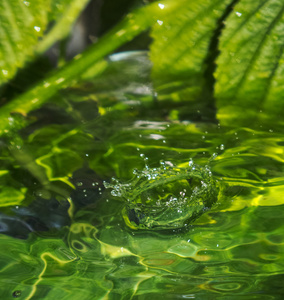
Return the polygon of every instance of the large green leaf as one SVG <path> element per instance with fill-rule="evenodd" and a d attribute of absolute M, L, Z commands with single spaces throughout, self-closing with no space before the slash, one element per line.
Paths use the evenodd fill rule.
<path fill-rule="evenodd" d="M 32 56 L 34 46 L 37 42 L 39 37 L 41 37 L 48 23 L 48 9 L 50 6 L 51 0 L 43 1 L 45 0 L 40 0 L 31 2 L 19 0 L 4 0 L 0 2 L 0 16 L 1 20 L 0 27 L 0 84 L 13 77 L 18 67 L 22 67 L 27 59 Z"/>
<path fill-rule="evenodd" d="M 284 108 L 284 103 L 282 100 L 284 93 L 284 80 L 283 57 L 284 35 L 284 4 L 282 0 L 264 0 L 258 1 L 242 0 L 236 6 L 226 22 L 226 26 L 222 34 L 220 41 L 220 49 L 221 53 L 217 61 L 218 67 L 215 75 L 216 79 L 216 94 L 218 110 L 218 117 L 223 124 L 234 124 L 247 125 L 251 123 L 254 119 L 276 114 L 282 112 Z"/>
<path fill-rule="evenodd" d="M 190 100 L 194 99 L 199 95 L 204 84 L 204 72 L 206 68 L 206 60 L 208 53 L 211 40 L 218 23 L 218 19 L 223 15 L 226 8 L 232 1 L 228 0 L 203 0 L 201 1 L 179 1 L 179 6 L 168 14 L 162 19 L 157 21 L 152 33 L 154 41 L 151 47 L 151 59 L 154 65 L 152 75 L 155 84 L 159 91 L 164 90 L 170 91 L 173 95 L 175 100 Z"/>
<path fill-rule="evenodd" d="M 40 53 L 46 50 L 56 41 L 66 36 L 70 29 L 72 24 L 76 19 L 79 13 L 85 6 L 88 0 L 75 1 L 57 0 L 41 0 L 33 1 L 11 0 L 4 0 L 0 2 L 0 65 L 0 85 L 12 78 L 19 68 L 23 67 L 25 63 L 33 57 L 35 52 Z M 49 22 L 57 18 L 53 27 L 46 36 L 45 35 L 38 45 L 39 37 L 43 36 Z"/>

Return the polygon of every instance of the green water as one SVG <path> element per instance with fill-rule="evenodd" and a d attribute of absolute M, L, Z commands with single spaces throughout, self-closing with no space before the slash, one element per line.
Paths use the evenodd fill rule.
<path fill-rule="evenodd" d="M 84 157 L 86 166 L 74 180 L 78 190 L 72 195 L 74 204 L 68 211 L 68 202 L 63 202 L 53 210 L 34 208 L 40 218 L 45 218 L 58 225 L 47 231 L 35 230 L 20 237 L 15 234 L 7 234 L 7 215 L 1 215 L 0 256 L 0 294 L 2 299 L 158 299 L 282 299 L 284 292 L 283 282 L 284 278 L 284 192 L 283 183 L 284 135 L 278 130 L 273 130 L 277 125 L 277 121 L 268 128 L 257 128 L 222 127 L 215 119 L 193 120 L 187 119 L 177 120 L 174 115 L 184 113 L 179 103 L 173 108 L 151 104 L 152 90 L 134 94 L 128 90 L 116 89 L 110 98 L 110 91 L 95 91 L 100 99 L 110 99 L 99 109 L 101 116 L 83 126 L 95 137 L 95 143 Z M 213 200 L 212 207 L 201 211 L 196 218 L 184 217 L 181 222 L 177 211 L 169 216 L 173 222 L 167 228 L 165 219 L 159 219 L 156 227 L 139 226 L 127 221 L 129 210 L 136 208 L 137 203 L 147 203 L 149 194 L 151 205 L 154 197 L 164 199 L 157 187 L 163 186 L 163 179 L 159 178 L 159 185 L 145 188 L 134 178 L 143 171 L 146 176 L 161 176 L 161 162 L 164 167 L 165 176 L 176 176 L 176 168 L 182 173 L 191 168 L 193 163 L 211 177 L 203 180 L 214 187 L 214 191 L 207 194 L 205 201 Z M 25 227 L 25 220 L 21 223 L 24 207 L 17 207 L 12 210 L 17 212 L 9 226 Z M 186 176 L 174 177 L 182 189 L 191 185 L 200 188 L 199 183 L 185 180 Z M 114 191 L 104 188 L 103 181 L 115 187 Z M 146 191 L 150 191 L 145 200 L 141 195 Z M 166 195 L 171 186 L 167 186 Z M 194 178 L 191 172 L 189 178 Z"/>

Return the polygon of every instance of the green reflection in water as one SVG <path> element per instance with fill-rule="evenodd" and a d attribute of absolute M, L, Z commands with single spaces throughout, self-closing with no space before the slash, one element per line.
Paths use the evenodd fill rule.
<path fill-rule="evenodd" d="M 134 106 L 111 98 L 117 107 L 124 106 L 119 112 L 101 106 L 100 111 L 106 112 L 88 126 L 96 140 L 96 145 L 84 159 L 96 173 L 110 183 L 111 176 L 119 179 L 119 191 L 123 199 L 113 196 L 109 190 L 97 193 L 97 201 L 75 212 L 71 225 L 67 225 L 49 236 L 38 233 L 31 233 L 26 241 L 0 234 L 0 299 L 11 299 L 16 297 L 20 299 L 140 299 L 239 299 L 280 299 L 284 293 L 283 283 L 284 271 L 284 171 L 284 138 L 281 132 L 259 131 L 246 128 L 225 128 L 213 123 L 171 121 L 159 107 L 146 107 L 141 104 Z M 174 214 L 172 223 L 159 219 L 154 230 L 145 230 L 147 226 L 134 230 L 141 224 L 130 220 L 129 224 L 124 224 L 131 210 L 137 208 L 137 204 L 157 204 L 158 200 L 167 202 L 171 192 L 178 193 L 180 189 L 189 189 L 188 199 L 204 177 L 209 184 L 212 204 L 210 209 L 192 219 L 192 223 L 184 226 L 186 220 L 191 218 L 187 213 L 180 219 Z M 190 158 L 197 167 L 197 173 L 190 173 L 191 182 L 187 182 Z M 151 181 L 148 187 L 148 175 L 158 175 L 158 185 Z M 132 189 L 125 191 L 121 182 L 130 183 Z M 172 179 L 165 184 L 163 174 Z M 177 190 L 170 183 L 179 182 Z M 160 164 L 161 160 L 165 165 L 165 170 Z M 140 188 L 145 182 L 146 188 Z M 82 192 L 84 198 L 87 192 Z"/>
<path fill-rule="evenodd" d="M 136 129 L 125 134 L 124 139 L 128 141 L 112 142 L 113 151 L 106 154 L 106 159 L 111 164 L 113 160 L 117 161 L 122 178 L 129 179 L 133 174 L 133 167 L 145 166 L 144 158 L 148 157 L 147 164 L 159 171 L 161 160 L 167 157 L 167 161 L 180 167 L 166 167 L 165 171 L 188 166 L 188 157 L 190 152 L 198 166 L 208 164 L 208 158 L 214 154 L 219 153 L 209 166 L 214 176 L 224 187 L 214 206 L 186 228 L 167 228 L 163 230 L 133 230 L 125 224 L 123 209 L 126 203 L 116 198 L 107 190 L 99 202 L 77 212 L 72 224 L 52 238 L 31 234 L 27 240 L 21 240 L 3 235 L 0 236 L 0 292 L 2 299 L 11 299 L 15 295 L 21 299 L 146 299 L 150 297 L 172 299 L 185 298 L 212 299 L 278 299 L 284 292 L 282 285 L 284 273 L 284 254 L 283 166 L 283 146 L 279 146 L 284 140 L 280 135 L 247 130 L 231 131 L 214 127 L 207 129 L 206 139 L 201 138 L 204 134 L 204 128 L 189 124 L 176 124 L 164 127 L 163 135 L 167 145 L 175 144 L 175 148 L 171 146 L 154 145 L 157 141 L 149 138 L 148 131 L 156 133 L 161 129 Z M 186 177 L 182 172 L 181 185 L 187 185 Z M 119 151 L 133 155 L 117 155 Z M 130 158 L 132 169 L 126 162 Z M 202 150 L 206 141 L 206 153 Z M 220 144 L 224 144 L 224 149 L 220 150 Z M 141 152 L 146 156 L 141 158 Z"/>

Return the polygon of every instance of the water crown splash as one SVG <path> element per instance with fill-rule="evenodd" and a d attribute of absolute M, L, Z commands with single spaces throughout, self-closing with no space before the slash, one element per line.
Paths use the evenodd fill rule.
<path fill-rule="evenodd" d="M 183 227 L 189 224 L 195 220 L 214 205 L 218 199 L 219 187 L 217 181 L 213 179 L 212 174 L 208 166 L 203 168 L 190 161 L 187 168 L 182 168 L 166 162 L 161 162 L 160 167 L 154 168 L 150 168 L 147 166 L 141 171 L 136 170 L 133 172 L 135 176 L 132 180 L 126 183 L 122 183 L 114 179 L 112 183 L 105 183 L 105 188 L 112 188 L 111 192 L 112 196 L 122 198 L 125 202 L 125 206 L 122 211 L 123 218 L 128 226 L 133 229 L 159 229 L 174 229 Z"/>

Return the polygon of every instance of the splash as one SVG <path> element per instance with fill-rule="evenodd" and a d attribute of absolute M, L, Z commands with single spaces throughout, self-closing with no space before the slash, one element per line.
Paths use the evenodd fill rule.
<path fill-rule="evenodd" d="M 218 194 L 219 190 L 217 182 L 213 178 L 209 167 L 201 167 L 190 161 L 187 168 L 181 168 L 165 162 L 161 162 L 161 166 L 156 168 L 149 168 L 147 165 L 144 170 L 140 171 L 134 170 L 135 177 L 130 181 L 126 183 L 122 183 L 114 179 L 112 184 L 105 183 L 105 187 L 112 189 L 111 194 L 115 197 L 119 197 L 125 201 L 125 206 L 122 211 L 123 217 L 127 225 L 133 229 L 171 229 L 180 228 L 186 226 L 195 220 L 214 205 L 218 198 Z"/>

